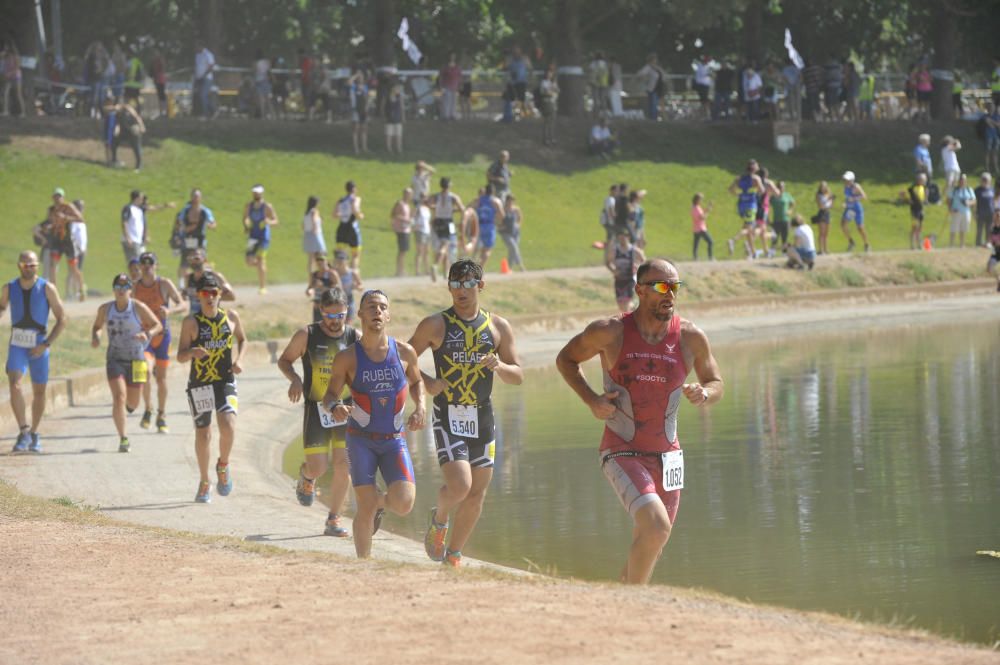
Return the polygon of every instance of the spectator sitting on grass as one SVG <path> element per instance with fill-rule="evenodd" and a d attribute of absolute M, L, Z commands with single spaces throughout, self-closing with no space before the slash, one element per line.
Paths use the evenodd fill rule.
<path fill-rule="evenodd" d="M 797 214 L 792 218 L 793 238 L 793 244 L 786 244 L 785 247 L 788 260 L 786 267 L 796 269 L 813 269 L 816 255 L 814 235 L 810 226 L 806 224 L 801 216 Z"/>
<path fill-rule="evenodd" d="M 605 159 L 609 159 L 618 150 L 618 141 L 616 135 L 609 126 L 607 117 L 601 117 L 598 123 L 591 130 L 588 140 L 589 153 L 598 155 Z"/>

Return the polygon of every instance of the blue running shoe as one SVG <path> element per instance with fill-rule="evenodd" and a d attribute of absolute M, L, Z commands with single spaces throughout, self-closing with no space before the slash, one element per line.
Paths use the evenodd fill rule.
<path fill-rule="evenodd" d="M 329 513 L 325 526 L 324 535 L 328 536 L 344 538 L 349 536 L 349 533 L 347 529 L 340 525 L 339 515 L 333 513 Z"/>
<path fill-rule="evenodd" d="M 12 453 L 22 453 L 26 452 L 31 441 L 30 433 L 27 431 L 23 431 L 18 434 L 15 444 L 12 449 Z"/>
<path fill-rule="evenodd" d="M 42 452 L 39 435 L 36 433 L 30 433 L 30 442 L 28 448 L 29 452 L 39 454 Z"/>
<path fill-rule="evenodd" d="M 207 481 L 202 481 L 199 485 L 198 491 L 194 500 L 196 503 L 211 503 L 211 483 Z"/>
<path fill-rule="evenodd" d="M 217 462 L 216 469 L 218 479 L 217 488 L 219 495 L 223 496 L 227 496 L 231 493 L 233 486 L 232 476 L 229 465 L 230 464 L 222 465 Z"/>
<path fill-rule="evenodd" d="M 316 492 L 315 483 L 315 479 L 309 479 L 304 474 L 304 463 L 300 468 L 300 476 L 296 486 L 296 496 L 299 503 L 303 506 L 308 507 L 313 504 Z"/>

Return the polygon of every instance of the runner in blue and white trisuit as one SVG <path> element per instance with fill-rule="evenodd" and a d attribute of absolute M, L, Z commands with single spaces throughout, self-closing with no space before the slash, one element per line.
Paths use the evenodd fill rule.
<path fill-rule="evenodd" d="M 487 184 L 484 193 L 477 201 L 476 208 L 479 224 L 479 264 L 484 268 L 496 243 L 497 225 L 497 220 L 502 220 L 504 216 L 503 202 L 494 194 L 493 184 Z"/>
<path fill-rule="evenodd" d="M 413 347 L 388 336 L 386 327 L 390 319 L 388 297 L 380 290 L 368 290 L 360 298 L 358 314 L 362 330 L 361 340 L 336 354 L 332 365 L 330 380 L 322 403 L 336 422 L 348 419 L 347 442 L 350 471 L 358 506 L 353 523 L 353 533 L 357 557 L 370 557 L 372 537 L 379 526 L 385 509 L 402 516 L 412 511 L 415 496 L 415 485 L 412 462 L 405 437 L 404 410 L 407 393 L 413 398 L 416 408 L 405 424 L 410 431 L 422 429 L 425 423 L 424 388 Z M 345 385 L 349 386 L 354 404 L 348 407 L 340 398 Z M 376 486 L 376 471 L 380 472 L 387 487 L 387 494 L 378 493 Z"/>
<path fill-rule="evenodd" d="M 765 186 L 759 174 L 759 166 L 756 160 L 752 159 L 748 161 L 745 173 L 735 179 L 727 190 L 732 194 L 737 196 L 737 211 L 742 223 L 742 228 L 736 235 L 727 241 L 729 255 L 733 254 L 736 240 L 741 239 L 749 259 L 754 258 L 753 241 L 753 234 L 758 205 L 758 194 L 765 191 Z"/>
<path fill-rule="evenodd" d="M 13 449 L 13 453 L 42 452 L 37 430 L 44 412 L 49 368 L 49 349 L 65 326 L 66 318 L 58 292 L 54 285 L 38 276 L 38 259 L 34 251 L 22 251 L 18 257 L 19 277 L 0 287 L 0 316 L 9 305 L 11 313 L 11 333 L 6 364 L 11 407 L 19 427 L 19 432 Z M 32 416 L 30 425 L 26 418 L 26 405 L 22 387 L 22 378 L 29 369 L 32 385 Z M 47 326 L 50 310 L 56 322 L 51 331 L 47 334 Z"/>
<path fill-rule="evenodd" d="M 849 242 L 847 252 L 851 252 L 856 245 L 850 231 L 850 223 L 854 223 L 863 241 L 865 252 L 870 252 L 869 240 L 864 225 L 864 211 L 862 203 L 867 197 L 864 191 L 856 181 L 855 174 L 851 171 L 846 171 L 842 177 L 844 184 L 844 210 L 841 221 L 841 227 Z"/>
<path fill-rule="evenodd" d="M 263 185 L 257 184 L 251 188 L 253 200 L 246 205 L 243 220 L 243 226 L 248 235 L 248 240 L 245 255 L 247 266 L 257 267 L 260 294 L 266 293 L 266 278 L 267 270 L 266 259 L 271 240 L 271 227 L 277 225 L 279 221 L 272 205 L 263 199 L 264 189 Z"/>

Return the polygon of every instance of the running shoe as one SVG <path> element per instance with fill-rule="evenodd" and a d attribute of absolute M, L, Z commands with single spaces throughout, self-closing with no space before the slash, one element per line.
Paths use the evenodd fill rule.
<path fill-rule="evenodd" d="M 449 526 L 447 522 L 443 524 L 437 523 L 435 519 L 436 513 L 436 507 L 430 510 L 429 525 L 425 538 L 425 550 L 430 559 L 440 562 L 444 560 L 446 551 L 445 545 Z"/>
<path fill-rule="evenodd" d="M 149 429 L 151 425 L 152 416 L 152 412 L 149 410 L 145 410 L 141 418 L 140 423 L 140 427 L 144 429 Z"/>
<path fill-rule="evenodd" d="M 267 294 L 267 289 L 263 287 L 261 288 L 259 288 L 259 295 L 263 295 Z"/>
<path fill-rule="evenodd" d="M 121 437 L 118 452 L 123 453 L 128 453 L 130 450 L 130 443 L 128 437 Z"/>
<path fill-rule="evenodd" d="M 735 243 L 733 239 L 729 239 L 728 241 L 727 239 L 727 246 L 729 255 L 731 256 L 734 254 L 735 248 Z"/>
<path fill-rule="evenodd" d="M 385 508 L 378 508 L 374 516 L 373 525 L 373 529 L 372 536 L 379 531 L 385 512 Z"/>
<path fill-rule="evenodd" d="M 866 253 L 870 253 L 871 252 L 871 248 L 869 244 L 865 244 L 864 248 L 864 252 Z"/>
<path fill-rule="evenodd" d="M 329 513 L 325 526 L 324 535 L 341 538 L 348 537 L 349 533 L 348 530 L 340 525 L 340 520 L 339 515 L 333 513 Z"/>
<path fill-rule="evenodd" d="M 303 506 L 308 507 L 312 505 L 315 497 L 315 479 L 308 479 L 304 474 L 304 464 L 300 468 L 300 475 L 296 487 L 296 496 L 299 502 Z"/>
<path fill-rule="evenodd" d="M 194 501 L 198 503 L 211 503 L 211 483 L 208 481 L 201 481 L 196 495 Z"/>
<path fill-rule="evenodd" d="M 156 427 L 158 433 L 165 434 L 169 433 L 169 430 L 162 414 L 158 414 L 156 421 Z"/>
<path fill-rule="evenodd" d="M 853 239 L 849 239 L 849 243 L 846 251 L 849 252 L 853 251 L 854 247 L 855 247 L 855 243 Z"/>
<path fill-rule="evenodd" d="M 12 453 L 22 453 L 26 452 L 31 441 L 31 437 L 29 432 L 26 430 L 19 433 L 12 449 Z"/>
<path fill-rule="evenodd" d="M 38 433 L 30 433 L 30 442 L 28 446 L 28 450 L 33 453 L 40 454 L 42 450 Z"/>
<path fill-rule="evenodd" d="M 461 567 L 462 555 L 460 551 L 455 551 L 448 549 L 443 560 L 443 564 L 456 568 Z"/>
<path fill-rule="evenodd" d="M 217 463 L 216 467 L 217 479 L 218 477 L 217 490 L 220 496 L 227 496 L 231 493 L 233 486 L 233 482 L 229 464 L 224 465 Z"/>

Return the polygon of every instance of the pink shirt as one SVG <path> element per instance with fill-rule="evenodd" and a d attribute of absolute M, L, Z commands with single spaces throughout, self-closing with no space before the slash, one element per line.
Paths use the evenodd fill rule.
<path fill-rule="evenodd" d="M 695 233 L 707 231 L 707 222 L 706 224 L 707 215 L 700 205 L 695 205 L 691 208 L 692 230 Z"/>

